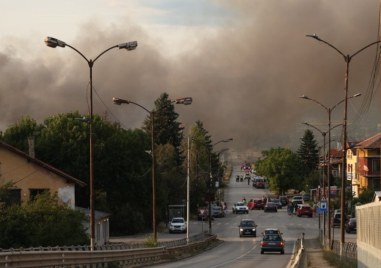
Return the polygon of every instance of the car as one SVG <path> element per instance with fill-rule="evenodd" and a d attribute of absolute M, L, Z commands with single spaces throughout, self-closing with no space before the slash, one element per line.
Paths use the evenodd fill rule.
<path fill-rule="evenodd" d="M 309 201 L 310 199 L 310 194 L 305 194 L 302 196 L 303 200 L 304 201 Z"/>
<path fill-rule="evenodd" d="M 254 179 L 253 182 L 253 187 L 258 188 L 263 188 L 261 189 L 265 188 L 265 179 L 261 178 L 262 177 L 258 177 Z"/>
<path fill-rule="evenodd" d="M 242 219 L 240 222 L 239 226 L 238 224 L 239 230 L 239 235 L 240 237 L 245 236 L 252 236 L 256 237 L 256 228 L 257 226 L 254 220 L 250 219 Z"/>
<path fill-rule="evenodd" d="M 355 232 L 355 234 L 357 230 L 356 227 L 356 218 L 350 218 L 346 224 L 345 225 L 345 231 L 348 233 Z"/>
<path fill-rule="evenodd" d="M 282 209 L 282 204 L 280 200 L 281 199 L 271 199 L 271 202 L 275 203 L 277 207 L 277 209 Z"/>
<path fill-rule="evenodd" d="M 282 204 L 282 206 L 287 206 L 289 202 L 288 198 L 286 197 L 288 196 L 280 196 L 279 198 Z"/>
<path fill-rule="evenodd" d="M 266 228 L 262 234 L 265 235 L 273 234 L 277 234 L 282 235 L 283 233 L 282 234 L 278 228 Z"/>
<path fill-rule="evenodd" d="M 225 213 L 222 207 L 220 206 L 212 206 L 211 209 L 212 216 L 218 218 L 225 217 Z"/>
<path fill-rule="evenodd" d="M 299 196 L 301 195 L 297 196 L 293 196 L 291 200 L 292 203 L 296 202 L 300 203 L 299 202 L 303 203 L 303 196 Z"/>
<path fill-rule="evenodd" d="M 175 232 L 182 233 L 186 233 L 187 229 L 187 225 L 186 222 L 183 217 L 175 217 L 174 219 L 173 217 L 169 224 L 169 233 L 177 233 Z"/>
<path fill-rule="evenodd" d="M 253 204 L 252 208 L 253 210 L 256 209 L 260 209 L 258 210 L 264 209 L 265 204 L 264 203 L 262 199 L 255 199 L 253 200 Z"/>
<path fill-rule="evenodd" d="M 264 235 L 261 242 L 260 241 L 261 249 L 261 254 L 263 254 L 266 252 L 279 252 L 282 254 L 284 254 L 284 250 L 285 242 L 280 234 L 268 234 Z"/>
<path fill-rule="evenodd" d="M 334 214 L 332 220 L 332 227 L 340 227 L 341 223 L 341 212 L 334 212 Z"/>
<path fill-rule="evenodd" d="M 237 214 L 240 213 L 247 214 L 249 213 L 249 209 L 248 208 L 245 204 L 244 202 L 238 202 L 234 203 L 234 204 L 232 209 L 233 213 Z"/>
<path fill-rule="evenodd" d="M 264 212 L 268 212 L 272 211 L 273 212 L 277 212 L 277 207 L 275 203 L 271 202 L 267 202 L 265 206 L 264 207 Z"/>
<path fill-rule="evenodd" d="M 308 204 L 299 204 L 297 207 L 296 211 L 296 215 L 299 217 L 303 216 L 304 215 L 310 217 L 314 216 L 313 215 L 313 211 L 312 207 Z"/>

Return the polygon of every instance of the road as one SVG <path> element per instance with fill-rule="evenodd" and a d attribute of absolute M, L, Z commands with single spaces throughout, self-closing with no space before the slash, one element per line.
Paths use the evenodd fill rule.
<path fill-rule="evenodd" d="M 225 241 L 215 248 L 204 252 L 194 257 L 172 263 L 154 266 L 158 267 L 233 267 L 237 268 L 252 267 L 254 263 L 256 268 L 267 267 L 286 267 L 290 259 L 294 246 L 295 240 L 305 233 L 305 238 L 316 238 L 318 235 L 318 218 L 299 217 L 292 215 L 288 215 L 286 208 L 278 210 L 278 213 L 266 213 L 261 210 L 250 211 L 249 214 L 239 215 L 233 214 L 231 209 L 234 202 L 240 201 L 245 197 L 247 201 L 253 198 L 259 198 L 269 193 L 268 190 L 261 189 L 257 189 L 247 184 L 247 181 L 241 182 L 235 182 L 235 176 L 242 173 L 237 166 L 233 172 L 231 181 L 225 191 L 225 201 L 228 206 L 228 212 L 226 218 L 219 218 L 214 220 L 212 226 L 212 231 L 218 238 Z M 261 234 L 264 228 L 275 227 L 281 230 L 286 241 L 285 254 L 275 253 L 270 253 L 260 254 L 260 240 Z M 246 237 L 240 238 L 238 234 L 238 225 L 241 218 L 251 218 L 258 224 L 257 237 Z M 209 224 L 199 221 L 192 221 L 190 224 L 190 234 L 201 232 L 202 229 L 207 230 Z M 179 239 L 183 236 L 179 234 Z"/>

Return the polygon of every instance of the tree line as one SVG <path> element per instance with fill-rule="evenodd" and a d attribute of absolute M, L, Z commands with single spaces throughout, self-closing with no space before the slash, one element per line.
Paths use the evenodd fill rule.
<path fill-rule="evenodd" d="M 112 122 L 98 115 L 93 115 L 93 163 L 94 209 L 111 213 L 110 222 L 110 235 L 126 235 L 149 231 L 152 227 L 152 184 L 151 169 L 152 163 L 151 152 L 151 117 L 154 116 L 154 128 L 153 135 L 155 154 L 156 207 L 158 223 L 167 221 L 167 207 L 171 204 L 185 204 L 186 192 L 187 153 L 189 148 L 190 153 L 191 195 L 192 195 L 191 212 L 195 212 L 199 206 L 206 202 L 208 187 L 210 183 L 210 172 L 216 181 L 224 171 L 218 159 L 218 154 L 213 152 L 211 137 L 201 121 L 195 122 L 189 129 L 189 134 L 185 134 L 168 94 L 164 93 L 155 101 L 155 108 L 147 116 L 139 129 L 124 129 L 118 122 Z M 41 124 L 29 117 L 23 118 L 6 129 L 0 137 L 3 141 L 23 151 L 28 153 L 28 137 L 33 137 L 35 142 L 35 157 L 89 184 L 89 117 L 76 112 L 69 112 L 48 117 Z M 89 187 L 76 187 L 76 206 L 83 207 L 89 207 Z M 183 136 L 190 136 L 193 142 L 191 147 L 187 148 L 187 138 Z M 4 187 L 0 193 L 0 201 L 4 201 Z M 2 212 L 6 211 L 3 205 Z"/>

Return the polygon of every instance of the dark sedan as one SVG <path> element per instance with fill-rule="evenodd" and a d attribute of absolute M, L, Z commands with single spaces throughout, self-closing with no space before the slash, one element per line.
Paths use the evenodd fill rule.
<path fill-rule="evenodd" d="M 282 237 L 281 235 L 275 234 L 270 234 L 268 235 L 264 235 L 260 244 L 261 246 L 261 254 L 264 254 L 264 252 L 279 252 L 282 254 L 284 254 L 284 250 L 285 242 Z"/>
<path fill-rule="evenodd" d="M 277 212 L 277 207 L 275 203 L 271 202 L 267 202 L 264 208 L 264 212 Z"/>
<path fill-rule="evenodd" d="M 256 237 L 256 228 L 257 226 L 254 220 L 248 219 L 242 219 L 238 227 L 239 227 L 239 235 L 240 237 L 248 235 L 248 236 L 252 236 Z"/>

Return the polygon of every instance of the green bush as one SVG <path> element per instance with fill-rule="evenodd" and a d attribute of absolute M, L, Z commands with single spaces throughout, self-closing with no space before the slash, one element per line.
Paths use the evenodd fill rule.
<path fill-rule="evenodd" d="M 55 196 L 51 196 L 47 193 L 38 196 L 34 201 L 23 206 L 15 205 L 9 206 L 5 206 L 0 209 L 0 248 L 10 248 L 48 246 L 81 245 L 88 244 L 88 237 L 83 227 L 82 222 L 86 219 L 83 213 L 68 208 L 64 205 L 59 205 Z"/>

